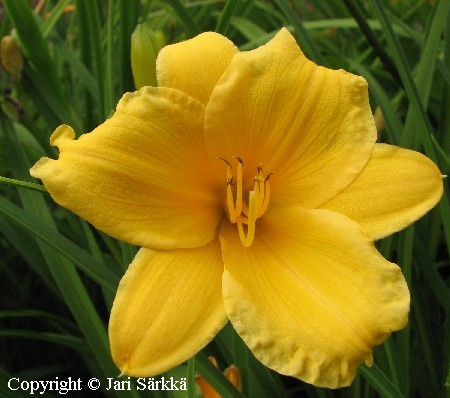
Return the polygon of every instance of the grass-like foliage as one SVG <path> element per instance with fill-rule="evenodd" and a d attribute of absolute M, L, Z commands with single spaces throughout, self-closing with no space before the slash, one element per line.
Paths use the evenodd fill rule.
<path fill-rule="evenodd" d="M 205 31 L 216 31 L 227 36 L 242 50 L 252 49 L 266 42 L 284 25 L 291 31 L 307 56 L 316 63 L 335 69 L 341 68 L 365 77 L 369 84 L 371 105 L 378 124 L 379 141 L 421 151 L 437 163 L 443 175 L 448 174 L 450 166 L 450 2 L 446 0 L 307 0 L 201 0 L 193 1 L 171 0 L 4 0 L 0 6 L 0 38 L 11 36 L 21 53 L 2 51 L 3 68 L 0 73 L 0 183 L 0 271 L 0 397 L 27 397 L 29 392 L 9 390 L 8 382 L 12 377 L 28 380 L 82 379 L 85 383 L 93 376 L 103 381 L 117 377 L 119 372 L 111 359 L 106 326 L 118 282 L 136 252 L 135 248 L 104 235 L 70 212 L 57 206 L 29 174 L 29 168 L 43 155 L 55 157 L 56 153 L 49 143 L 49 135 L 60 124 L 70 124 L 78 134 L 92 130 L 109 116 L 123 93 L 135 90 L 130 61 L 131 35 L 138 23 L 146 22 L 156 31 L 162 31 L 167 43 L 178 42 Z M 375 366 L 363 366 L 351 387 L 333 391 L 314 387 L 271 371 L 258 362 L 229 324 L 196 358 L 167 373 L 167 377 L 188 377 L 188 391 L 99 390 L 94 396 L 119 397 L 199 397 L 199 391 L 192 380 L 194 374 L 201 374 L 224 397 L 272 398 L 277 397 L 443 397 L 450 394 L 450 265 L 449 261 L 450 229 L 449 184 L 446 178 L 444 196 L 437 207 L 414 225 L 376 244 L 384 257 L 400 265 L 410 288 L 412 301 L 409 325 L 375 349 Z M 242 373 L 244 390 L 240 394 L 206 358 L 212 354 L 218 361 L 220 370 L 234 363 Z M 81 392 L 70 392 L 68 396 L 91 396 L 86 384 Z M 58 396 L 56 391 L 46 393 L 45 397 Z M 20 53 L 23 58 L 23 67 L 20 71 Z"/>

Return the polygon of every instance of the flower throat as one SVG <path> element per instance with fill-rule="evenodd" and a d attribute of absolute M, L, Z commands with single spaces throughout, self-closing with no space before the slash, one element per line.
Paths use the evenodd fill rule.
<path fill-rule="evenodd" d="M 262 164 L 258 164 L 257 169 L 258 174 L 253 179 L 253 190 L 249 192 L 248 204 L 243 201 L 243 185 L 242 181 L 243 169 L 243 160 L 237 156 L 232 157 L 237 161 L 236 180 L 235 188 L 233 197 L 233 186 L 234 178 L 232 172 L 232 165 L 230 161 L 220 157 L 218 158 L 226 163 L 227 167 L 227 178 L 226 182 L 227 186 L 226 201 L 225 205 L 230 222 L 237 225 L 240 239 L 244 247 L 250 247 L 254 241 L 256 220 L 264 215 L 268 207 L 270 196 L 270 188 L 269 179 L 273 173 L 270 173 L 265 176 L 263 172 L 263 168 Z M 244 225 L 246 225 L 246 232 L 244 226 Z"/>

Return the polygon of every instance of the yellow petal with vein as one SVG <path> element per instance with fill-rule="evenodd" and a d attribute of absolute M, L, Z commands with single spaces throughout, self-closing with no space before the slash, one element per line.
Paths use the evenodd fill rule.
<path fill-rule="evenodd" d="M 372 357 L 372 348 L 383 341 L 390 333 L 405 326 L 409 309 L 409 295 L 407 285 L 398 266 L 387 261 L 378 253 L 359 225 L 342 215 L 322 209 L 272 208 L 259 220 L 255 240 L 250 248 L 243 248 L 235 227 L 226 222 L 221 225 L 221 244 L 225 267 L 223 282 L 223 291 L 226 311 L 236 330 L 259 360 L 267 366 L 280 373 L 293 376 L 317 386 L 336 388 L 349 385 L 354 378 L 357 367 L 364 361 L 370 364 Z"/>
<path fill-rule="evenodd" d="M 308 207 L 320 206 L 348 186 L 360 172 L 368 160 L 376 138 L 376 131 L 368 99 L 367 83 L 364 79 L 341 70 L 337 71 L 318 66 L 305 57 L 288 31 L 284 28 L 268 43 L 255 50 L 237 54 L 213 91 L 206 110 L 205 123 L 205 137 L 208 150 L 212 157 L 230 158 L 238 154 L 244 161 L 244 180 L 250 183 L 259 163 L 263 163 L 265 171 L 276 173 L 271 180 L 272 192 L 271 204 L 285 195 Z"/>
<path fill-rule="evenodd" d="M 355 181 L 340 194 L 327 203 L 323 207 L 346 215 L 362 225 L 372 240 L 376 240 L 398 231 L 404 228 L 418 219 L 437 204 L 443 193 L 443 178 L 439 170 L 433 162 L 421 153 L 384 144 L 376 144 L 369 162 Z"/>
<path fill-rule="evenodd" d="M 185 361 L 204 347 L 227 322 L 221 294 L 221 278 L 223 266 L 217 237 L 210 244 L 194 249 L 181 249 L 162 251 L 142 248 L 138 253 L 120 283 L 112 309 L 109 326 L 109 333 L 112 355 L 115 362 L 124 374 L 135 376 L 152 376 L 163 372 Z"/>
<path fill-rule="evenodd" d="M 93 131 L 75 140 L 73 130 L 67 126 L 62 126 L 52 135 L 51 144 L 59 147 L 60 153 L 58 160 L 43 158 L 30 170 L 33 176 L 41 179 L 55 201 L 92 223 L 95 227 L 119 239 L 141 246 L 160 248 L 191 247 L 203 245 L 212 240 L 222 213 L 222 204 L 216 190 L 222 190 L 223 180 L 216 184 L 210 172 L 209 162 L 204 145 L 203 130 L 204 106 L 185 94 L 173 89 L 147 87 L 135 93 L 128 93 L 121 100 L 114 115 Z"/>
<path fill-rule="evenodd" d="M 172 87 L 184 92 L 206 105 L 208 103 L 212 90 L 238 50 L 232 42 L 222 35 L 212 32 L 207 32 L 199 35 L 192 39 L 164 47 L 160 52 L 157 59 L 157 75 L 158 85 L 162 87 Z"/>

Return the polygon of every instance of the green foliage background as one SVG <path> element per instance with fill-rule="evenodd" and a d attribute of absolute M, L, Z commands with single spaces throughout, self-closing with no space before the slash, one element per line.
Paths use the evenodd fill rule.
<path fill-rule="evenodd" d="M 283 25 L 289 28 L 308 57 L 317 63 L 333 68 L 342 68 L 365 77 L 369 83 L 371 104 L 380 124 L 380 140 L 423 152 L 438 164 L 443 174 L 449 174 L 450 132 L 450 0 L 337 0 L 324 2 L 319 0 L 191 0 L 51 0 L 39 2 L 39 12 L 26 0 L 3 0 L 0 10 L 0 37 L 12 34 L 19 44 L 24 57 L 24 69 L 18 81 L 2 70 L 0 77 L 0 175 L 11 179 L 38 183 L 29 176 L 29 168 L 43 154 L 54 158 L 57 154 L 49 145 L 49 135 L 60 124 L 70 124 L 79 134 L 90 130 L 107 118 L 124 92 L 134 90 L 130 64 L 130 36 L 138 22 L 147 22 L 153 29 L 162 31 L 168 43 L 178 42 L 204 31 L 215 30 L 226 35 L 245 51 L 267 42 Z M 24 392 L 8 390 L 7 383 L 12 376 L 28 381 L 63 378 L 117 377 L 118 371 L 110 357 L 106 326 L 117 283 L 136 252 L 135 248 L 109 238 L 66 210 L 58 207 L 47 194 L 28 189 L 3 178 L 0 193 L 0 397 L 29 396 Z M 200 395 L 191 381 L 193 373 L 201 373 L 225 397 L 439 397 L 450 396 L 450 305 L 449 281 L 450 213 L 446 178 L 446 193 L 438 206 L 412 227 L 377 243 L 383 255 L 401 266 L 411 289 L 412 309 L 408 327 L 393 336 L 375 351 L 375 364 L 371 369 L 363 366 L 351 387 L 335 391 L 316 388 L 272 372 L 256 361 L 229 324 L 206 349 L 192 360 L 167 374 L 177 377 L 188 377 L 188 392 L 100 391 L 107 397 L 191 397 Z M 239 393 L 207 359 L 212 353 L 222 369 L 234 362 L 241 371 L 244 382 L 244 394 Z M 81 394 L 68 396 L 90 396 L 86 387 Z M 59 395 L 47 392 L 46 397 Z"/>

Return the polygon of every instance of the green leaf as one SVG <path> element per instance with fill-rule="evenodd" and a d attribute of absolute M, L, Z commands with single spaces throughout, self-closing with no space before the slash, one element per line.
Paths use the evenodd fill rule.
<path fill-rule="evenodd" d="M 48 17 L 43 23 L 41 29 L 43 38 L 47 38 L 50 33 L 56 24 L 63 14 L 66 7 L 71 4 L 73 0 L 59 0 L 55 5 L 50 12 Z"/>
<path fill-rule="evenodd" d="M 374 363 L 370 368 L 365 365 L 362 365 L 359 370 L 361 374 L 372 386 L 380 395 L 380 397 L 385 398 L 406 398 L 386 376 L 382 370 Z"/>
<path fill-rule="evenodd" d="M 292 25 L 296 34 L 298 41 L 306 55 L 313 61 L 322 65 L 326 64 L 325 60 L 314 42 L 308 32 L 305 28 L 302 21 L 297 14 L 297 13 L 292 10 L 287 0 L 275 0 L 275 2 L 281 10 L 286 18 Z"/>
<path fill-rule="evenodd" d="M 103 287 L 112 291 L 116 290 L 120 278 L 119 275 L 104 267 L 83 249 L 59 233 L 53 228 L 46 225 L 33 216 L 4 198 L 0 197 L 0 213 L 7 217 L 16 224 L 51 248 L 78 267 L 84 273 Z"/>
<path fill-rule="evenodd" d="M 197 24 L 191 16 L 189 12 L 181 0 L 167 0 L 167 2 L 172 8 L 175 14 L 186 31 L 188 37 L 193 37 L 201 33 L 201 31 Z"/>
<path fill-rule="evenodd" d="M 216 26 L 215 31 L 224 35 L 226 35 L 227 32 L 229 28 L 230 22 L 234 14 L 239 3 L 239 0 L 227 0 L 221 14 Z"/>
<path fill-rule="evenodd" d="M 48 46 L 33 16 L 29 5 L 26 0 L 5 0 L 3 3 L 10 18 L 15 28 L 22 49 L 25 55 L 30 61 L 32 66 L 32 70 L 41 82 L 42 87 L 47 87 L 49 92 L 49 98 L 55 97 L 55 103 L 58 103 L 62 113 L 64 113 L 67 121 L 76 126 L 80 125 L 79 124 L 64 95 L 58 80 L 55 66 L 52 60 Z"/>

